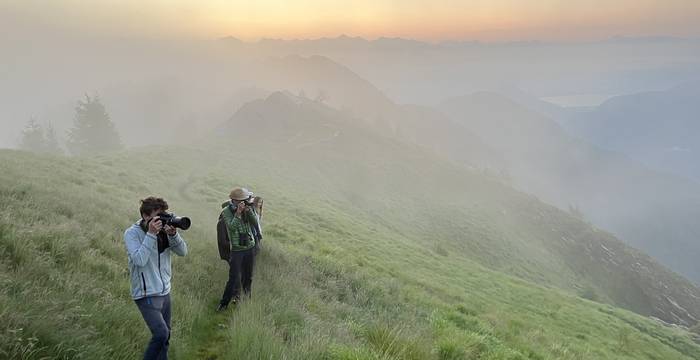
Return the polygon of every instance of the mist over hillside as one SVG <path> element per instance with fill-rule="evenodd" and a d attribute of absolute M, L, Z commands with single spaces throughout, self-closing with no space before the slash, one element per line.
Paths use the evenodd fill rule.
<path fill-rule="evenodd" d="M 238 54 L 258 53 L 264 56 L 307 55 L 324 55 L 346 65 L 390 95 L 398 102 L 426 105 L 434 105 L 446 99 L 477 91 L 493 91 L 518 87 L 538 97 L 551 97 L 581 94 L 596 94 L 608 97 L 645 90 L 661 90 L 685 81 L 700 79 L 700 40 L 663 37 L 633 38 L 615 37 L 607 40 L 577 43 L 528 41 L 494 43 L 474 41 L 430 43 L 398 38 L 381 38 L 370 40 L 354 37 L 341 36 L 311 40 L 262 40 L 256 43 L 246 43 L 231 37 L 220 39 Z"/>
<path fill-rule="evenodd" d="M 680 84 L 665 91 L 644 92 L 614 97 L 597 107 L 585 110 L 573 111 L 564 118 L 564 126 L 574 134 L 602 147 L 623 153 L 651 168 L 691 178 L 700 182 L 700 164 L 697 160 L 698 156 L 698 139 L 700 139 L 700 122 L 697 117 L 700 112 L 700 81 Z"/>
<path fill-rule="evenodd" d="M 299 78 L 304 74 L 317 78 L 323 72 L 322 67 L 302 73 L 292 73 L 293 60 L 287 59 L 288 67 L 275 58 L 322 55 L 342 64 L 369 81 L 395 102 L 433 106 L 446 99 L 478 91 L 507 91 L 518 88 L 538 98 L 582 94 L 599 94 L 606 97 L 649 90 L 662 90 L 693 79 L 700 79 L 700 47 L 695 39 L 666 38 L 614 39 L 599 42 L 579 43 L 516 42 L 510 43 L 429 43 L 400 39 L 383 38 L 375 40 L 345 37 L 293 41 L 275 40 L 243 42 L 231 37 L 214 40 L 168 40 L 89 37 L 56 33 L 37 38 L 1 38 L 4 50 L 14 55 L 0 60 L 1 67 L 12 70 L 4 72 L 0 96 L 2 108 L 0 119 L 7 128 L 0 138 L 0 147 L 16 147 L 22 124 L 31 116 L 54 123 L 61 131 L 69 126 L 74 102 L 86 93 L 100 93 L 119 115 L 114 119 L 122 132 L 129 132 L 133 123 L 154 127 L 184 119 L 194 119 L 202 129 L 226 119 L 242 103 L 253 98 L 238 95 L 242 89 L 260 88 L 272 91 L 285 89 L 265 86 Z M 129 94 L 138 95 L 133 108 L 121 105 L 129 100 Z M 317 88 L 306 95 L 314 99 L 322 89 Z M 137 136 L 128 144 L 139 145 L 143 141 Z M 354 92 L 352 97 L 365 96 Z"/>
<path fill-rule="evenodd" d="M 3 324 L 0 350 L 11 356 L 31 350 L 29 357 L 70 355 L 126 359 L 138 356 L 137 343 L 147 335 L 128 295 L 120 230 L 135 220 L 135 205 L 143 193 L 155 192 L 168 198 L 177 213 L 191 216 L 195 225 L 185 233 L 191 253 L 174 265 L 178 272 L 173 299 L 181 316 L 175 317 L 172 352 L 176 358 L 244 358 L 345 359 L 349 358 L 446 359 L 464 354 L 495 359 L 596 357 L 601 358 L 695 359 L 700 353 L 697 337 L 686 329 L 699 317 L 698 288 L 606 233 L 527 194 L 514 191 L 498 177 L 451 163 L 421 146 L 381 136 L 333 109 L 313 101 L 278 92 L 244 106 L 216 133 L 223 135 L 191 146 L 154 146 L 106 155 L 73 158 L 0 150 L 0 195 L 6 206 L 0 212 L 0 280 L 6 285 L 0 293 Z M 256 293 L 229 314 L 216 314 L 211 307 L 226 273 L 215 249 L 213 221 L 233 179 L 243 179 L 267 198 L 265 245 L 258 257 Z M 265 130 L 271 133 L 264 139 L 249 135 Z M 172 158 L 183 171 L 172 173 Z"/>
<path fill-rule="evenodd" d="M 515 129 L 520 117 L 536 117 L 524 109 L 485 135 L 468 125 L 489 120 L 490 106 L 500 107 L 499 103 L 479 105 L 483 108 L 464 123 L 459 115 L 449 119 L 434 108 L 423 106 L 480 89 L 498 89 L 535 110 L 552 116 L 572 132 L 604 148 L 619 151 L 653 169 L 675 171 L 693 177 L 693 151 L 694 131 L 683 131 L 692 124 L 695 93 L 678 94 L 684 86 L 660 100 L 670 108 L 680 101 L 674 126 L 664 126 L 665 136 L 649 139 L 650 127 L 666 110 L 652 101 L 645 101 L 656 110 L 652 112 L 616 97 L 593 111 L 576 112 L 546 105 L 536 97 L 580 93 L 617 93 L 659 88 L 697 77 L 700 61 L 695 40 L 667 38 L 625 39 L 573 44 L 559 43 L 432 43 L 386 38 L 371 41 L 347 37 L 297 41 L 265 40 L 249 44 L 230 37 L 211 41 L 171 41 L 82 38 L 61 39 L 58 34 L 30 45 L 15 41 L 6 45 L 16 56 L 2 60 L 14 70 L 5 74 L 2 89 L 3 146 L 16 147 L 25 122 L 33 116 L 40 124 L 52 124 L 61 138 L 72 125 L 75 102 L 86 94 L 99 94 L 126 145 L 190 143 L 207 136 L 244 104 L 280 89 L 335 107 L 382 134 L 414 142 L 471 167 L 491 168 L 495 171 L 545 178 L 540 180 L 524 179 L 525 189 L 560 207 L 577 206 L 600 227 L 615 231 L 630 243 L 647 250 L 667 265 L 697 280 L 697 268 L 691 262 L 676 262 L 674 254 L 687 251 L 686 246 L 666 246 L 666 240 L 693 245 L 698 232 L 693 226 L 697 206 L 692 199 L 679 199 L 684 192 L 694 193 L 696 186 L 681 179 L 655 180 L 653 189 L 662 189 L 665 204 L 646 202 L 652 188 L 640 188 L 608 204 L 622 184 L 628 185 L 635 176 L 621 177 L 612 174 L 628 173 L 660 179 L 664 175 L 648 173 L 612 153 L 601 152 L 583 163 L 563 155 L 542 171 L 559 175 L 551 177 L 537 175 L 538 157 L 568 148 L 554 143 L 570 141 L 563 132 L 534 134 L 553 144 L 548 150 L 527 149 L 531 143 L 521 142 L 519 149 L 530 153 L 528 161 L 516 161 L 506 153 L 519 147 L 505 144 L 505 139 L 524 140 Z M 623 106 L 636 108 L 638 121 L 611 125 L 609 113 L 630 114 Z M 614 178 L 613 182 L 585 182 L 589 176 L 573 176 L 602 170 Z M 419 105 L 401 104 L 395 100 L 412 100 Z M 622 135 L 601 125 L 613 129 L 630 129 Z M 379 87 L 358 75 L 356 71 L 376 83 Z M 584 182 L 590 189 L 577 191 Z M 327 54 L 306 57 L 296 54 Z"/>
<path fill-rule="evenodd" d="M 156 39 L 49 33 L 41 39 L 27 34 L 0 38 L 0 71 L 0 149 L 0 176 L 0 268 L 0 352 L 0 356 L 87 358 L 98 352 L 109 358 L 134 358 L 138 351 L 131 345 L 146 333 L 129 330 L 141 321 L 129 302 L 121 233 L 135 219 L 138 200 L 152 194 L 168 197 L 179 213 L 190 213 L 195 225 L 187 234 L 193 254 L 174 266 L 188 274 L 177 279 L 176 311 L 189 314 L 176 323 L 176 358 L 363 359 L 695 359 L 700 358 L 700 181 L 697 157 L 700 138 L 700 40 L 668 37 L 620 38 L 591 42 L 429 42 L 385 37 L 372 40 L 347 36 L 306 40 Z M 234 185 L 249 186 L 270 203 L 265 225 L 267 247 L 260 254 L 261 290 L 232 316 L 213 313 L 212 305 L 226 274 L 215 253 L 215 224 L 221 203 Z M 569 97 L 600 99 L 600 104 L 570 107 L 554 101 Z M 92 142 L 88 151 L 73 151 L 80 142 Z"/>
<path fill-rule="evenodd" d="M 221 129 L 224 138 L 260 148 L 271 157 L 293 165 L 295 170 L 309 175 L 298 179 L 312 187 L 318 184 L 320 192 L 333 192 L 343 189 L 341 198 L 332 198 L 331 202 L 349 202 L 372 213 L 383 223 L 401 223 L 407 237 L 413 227 L 431 229 L 422 236 L 444 238 L 440 246 L 451 253 L 459 253 L 497 271 L 504 271 L 542 284 L 561 286 L 574 291 L 585 288 L 588 282 L 617 305 L 673 322 L 694 323 L 700 315 L 696 296 L 700 295 L 696 286 L 625 245 L 610 235 L 602 232 L 569 214 L 548 207 L 536 200 L 510 191 L 508 180 L 495 173 L 493 179 L 478 170 L 460 171 L 461 166 L 442 162 L 440 153 L 434 153 L 422 146 L 416 148 L 412 139 L 388 138 L 336 110 L 312 100 L 278 92 L 265 99 L 246 104 Z M 466 226 L 460 221 L 482 211 L 493 212 L 494 217 L 480 225 Z M 504 233 L 475 236 L 470 236 L 471 226 L 481 225 L 498 227 Z M 422 198 L 411 191 L 416 188 L 431 189 L 430 204 L 420 205 Z M 656 286 L 677 283 L 678 291 L 675 295 Z M 490 247 L 502 247 L 501 251 L 489 255 L 478 251 Z M 266 133 L 269 137 L 250 140 L 250 133 Z M 396 214 L 386 205 L 387 199 L 402 211 Z M 421 208 L 430 208 L 430 216 L 421 216 Z M 674 301 L 669 300 L 654 294 L 666 294 Z M 515 162 L 525 163 L 526 158 L 518 158 Z"/>
<path fill-rule="evenodd" d="M 567 134 L 557 122 L 497 94 L 481 93 L 446 101 L 440 108 L 480 137 L 506 159 L 505 167 L 513 178 L 516 187 L 537 195 L 561 208 L 574 208 L 581 211 L 585 218 L 603 228 L 612 231 L 632 245 L 646 251 L 668 266 L 695 280 L 700 282 L 700 271 L 695 263 L 700 251 L 700 245 L 697 241 L 700 229 L 696 220 L 700 215 L 700 185 L 692 180 L 666 174 L 648 168 L 622 154 L 605 150 Z"/>
<path fill-rule="evenodd" d="M 686 109 L 675 127 L 668 127 L 663 146 L 631 134 L 626 141 L 670 150 L 675 156 L 673 162 L 656 151 L 613 142 L 617 137 L 597 138 L 592 134 L 610 134 L 593 130 L 594 124 L 607 124 L 605 111 L 619 101 L 612 100 L 598 110 L 578 114 L 595 120 L 570 120 L 571 110 L 559 109 L 537 100 L 537 96 L 595 92 L 611 94 L 661 87 L 697 76 L 700 56 L 694 39 L 613 39 L 601 42 L 572 44 L 554 43 L 430 43 L 386 38 L 371 41 L 346 37 L 300 41 L 264 40 L 252 44 L 229 38 L 211 41 L 189 41 L 184 42 L 81 39 L 60 40 L 48 38 L 31 47 L 21 43 L 10 44 L 17 55 L 12 60 L 13 72 L 7 74 L 3 87 L 4 146 L 16 146 L 22 127 L 31 116 L 42 124 L 51 124 L 61 136 L 72 125 L 75 102 L 86 93 L 100 94 L 126 145 L 190 143 L 204 137 L 233 114 L 241 105 L 280 89 L 335 107 L 384 135 L 409 140 L 471 167 L 493 168 L 495 172 L 536 173 L 535 155 L 519 164 L 502 152 L 517 147 L 494 149 L 491 140 L 503 143 L 521 117 L 535 117 L 524 110 L 511 116 L 513 122 L 504 122 L 485 138 L 458 119 L 449 119 L 431 107 L 398 104 L 394 99 L 421 99 L 417 104 L 428 104 L 479 89 L 497 89 L 539 112 L 551 115 L 577 136 L 581 136 L 602 147 L 620 151 L 652 167 L 660 162 L 692 171 L 692 131 L 685 132 L 682 139 L 674 139 L 692 118 L 692 108 Z M 651 206 L 640 193 L 651 193 L 646 189 L 621 198 L 619 210 L 611 210 L 604 199 L 618 187 L 593 187 L 588 191 L 577 191 L 573 184 L 584 183 L 587 176 L 572 177 L 569 170 L 567 177 L 558 176 L 541 181 L 525 181 L 526 189 L 561 207 L 579 206 L 593 222 L 622 236 L 627 241 L 652 253 L 671 267 L 697 280 L 695 265 L 675 262 L 674 254 L 685 251 L 685 246 L 667 246 L 660 238 L 683 244 L 694 244 L 698 232 L 692 226 L 696 206 L 678 206 L 685 201 L 667 195 L 668 205 Z M 614 173 L 624 173 L 594 160 L 578 164 L 575 171 L 594 172 L 604 165 Z M 566 171 L 573 163 L 564 154 L 545 173 Z M 661 186 L 667 192 L 693 191 L 694 185 L 670 186 L 674 179 Z M 542 141 L 567 142 L 564 132 L 542 134 Z M 655 207 L 680 226 L 665 226 L 669 220 L 660 220 L 649 207 Z M 490 111 L 488 102 L 473 120 L 488 121 Z M 303 53 L 324 54 L 353 65 L 349 68 L 325 56 L 302 57 Z M 617 125 L 648 135 L 648 126 Z M 692 104 L 693 93 L 671 99 Z M 29 86 L 41 76 L 44 87 Z M 355 70 L 379 84 L 379 88 L 357 74 Z M 518 61 L 533 56 L 542 61 Z M 630 181 L 615 177 L 620 185 Z M 609 156 L 600 151 L 601 162 Z M 138 57 L 124 56 L 128 53 L 139 53 Z M 628 76 L 632 81 L 614 81 Z M 672 59 L 684 59 L 680 65 Z M 636 109 L 650 116 L 652 112 Z"/>

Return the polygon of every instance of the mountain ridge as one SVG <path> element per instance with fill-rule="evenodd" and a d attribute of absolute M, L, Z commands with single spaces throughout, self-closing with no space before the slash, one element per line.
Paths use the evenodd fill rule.
<path fill-rule="evenodd" d="M 525 197 L 516 213 L 518 217 L 507 222 L 519 223 L 528 229 L 562 227 L 561 223 L 569 223 L 573 230 L 557 231 L 558 237 L 549 235 L 544 243 L 529 243 L 528 247 L 544 246 L 552 258 L 562 259 L 560 266 L 542 262 L 538 267 L 545 271 L 566 268 L 574 279 L 592 279 L 599 290 L 617 304 L 674 323 L 694 324 L 700 315 L 700 303 L 690 306 L 672 299 L 677 296 L 686 299 L 685 304 L 690 304 L 700 296 L 700 291 L 691 283 L 654 262 L 651 258 L 627 247 L 612 236 L 589 226 L 581 227 L 567 215 L 557 214 L 558 210 L 541 210 L 538 216 L 528 216 L 527 206 L 541 207 L 537 200 L 531 201 Z M 227 122 L 226 128 L 234 138 L 237 134 L 264 133 L 271 135 L 255 142 L 256 146 L 271 149 L 271 156 L 280 157 L 302 168 L 309 166 L 308 173 L 327 173 L 330 163 L 314 154 L 357 154 L 361 157 L 378 157 L 384 161 L 393 156 L 399 164 L 403 162 L 395 147 L 415 146 L 411 140 L 397 140 L 369 130 L 336 110 L 322 104 L 281 92 L 277 92 L 266 99 L 248 103 Z M 448 214 L 442 214 L 451 220 L 443 224 L 439 217 L 433 220 L 437 226 L 435 233 L 448 237 L 462 238 L 466 243 L 453 244 L 469 258 L 470 246 L 483 246 L 480 241 L 455 235 L 466 229 Z M 360 173 L 348 174 L 351 178 L 359 176 L 369 191 L 379 197 L 396 191 L 380 185 L 387 180 L 378 169 L 364 176 Z M 451 200 L 441 195 L 434 200 L 455 203 L 455 213 L 461 213 L 472 202 L 461 197 L 459 184 L 442 184 L 442 191 L 454 194 Z M 512 239 L 503 243 L 505 254 L 526 245 L 516 245 L 514 234 L 502 235 Z M 681 284 L 673 296 L 664 299 L 664 286 L 673 283 Z M 509 263 L 518 263 L 513 253 L 511 260 L 493 259 L 494 270 Z M 625 273 L 626 280 L 619 279 L 612 285 L 602 285 L 606 277 L 611 278 Z M 343 179 L 332 177 L 327 183 L 348 185 Z M 647 299 L 648 303 L 639 303 L 635 299 Z M 360 200 L 371 202 L 371 196 Z M 685 307 L 697 309 L 686 312 Z M 534 227 L 530 222 L 542 223 Z M 569 284 L 569 292 L 576 288 Z M 524 277 L 532 281 L 537 277 Z M 345 157 L 344 162 L 353 161 Z M 325 167 L 316 169 L 321 163 Z M 544 283 L 552 285 L 558 281 Z"/>

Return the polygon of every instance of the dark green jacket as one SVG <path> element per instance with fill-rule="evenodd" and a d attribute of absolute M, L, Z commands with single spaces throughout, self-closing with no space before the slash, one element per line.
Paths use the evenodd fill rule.
<path fill-rule="evenodd" d="M 222 204 L 222 216 L 227 226 L 228 233 L 231 244 L 231 251 L 241 251 L 250 249 L 255 247 L 255 239 L 252 228 L 253 226 L 257 227 L 257 218 L 253 211 L 249 208 L 242 214 L 242 218 L 239 216 L 235 216 L 234 211 L 229 205 L 228 201 Z M 247 234 L 249 240 L 247 245 L 245 244 L 241 245 L 240 242 L 241 237 L 240 234 Z"/>

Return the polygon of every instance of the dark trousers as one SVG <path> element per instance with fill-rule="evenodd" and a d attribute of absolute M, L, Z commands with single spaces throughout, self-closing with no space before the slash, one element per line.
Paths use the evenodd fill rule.
<path fill-rule="evenodd" d="M 240 251 L 232 251 L 229 260 L 229 276 L 223 295 L 221 302 L 222 305 L 228 305 L 232 299 L 236 299 L 236 302 L 240 297 L 240 293 L 241 285 L 245 294 L 250 295 L 252 282 L 255 253 L 253 248 L 248 250 Z"/>
<path fill-rule="evenodd" d="M 164 296 L 153 296 L 136 300 L 136 303 L 152 335 L 151 339 L 144 354 L 144 360 L 167 360 L 170 334 L 171 328 L 171 305 L 169 294 Z"/>

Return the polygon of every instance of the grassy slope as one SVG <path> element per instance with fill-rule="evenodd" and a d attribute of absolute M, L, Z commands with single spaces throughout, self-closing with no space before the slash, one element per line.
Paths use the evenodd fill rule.
<path fill-rule="evenodd" d="M 683 322 L 692 326 L 700 315 L 700 290 L 687 280 L 661 266 L 647 256 L 626 246 L 612 236 L 552 207 L 545 206 L 535 198 L 512 190 L 497 183 L 498 177 L 486 176 L 449 163 L 425 149 L 382 137 L 362 126 L 360 122 L 320 103 L 275 92 L 268 98 L 245 105 L 228 123 L 227 142 L 227 151 L 233 151 L 232 144 L 244 145 L 246 155 L 255 147 L 260 168 L 284 169 L 278 173 L 295 182 L 292 192 L 304 189 L 314 197 L 322 196 L 344 210 L 352 208 L 361 214 L 372 213 L 370 223 L 378 222 L 409 239 L 441 253 L 454 252 L 493 269 L 511 274 L 540 284 L 562 288 L 616 305 L 644 315 L 651 315 L 672 323 Z M 266 134 L 251 143 L 248 134 Z M 440 148 L 431 148 L 442 155 Z"/>
<path fill-rule="evenodd" d="M 618 153 L 604 150 L 567 134 L 555 121 L 515 103 L 501 95 L 489 93 L 479 93 L 446 101 L 441 107 L 453 119 L 480 136 L 504 158 L 516 187 L 540 196 L 548 202 L 563 207 L 575 203 L 592 222 L 617 234 L 629 244 L 650 254 L 663 263 L 697 283 L 700 275 L 696 260 L 700 255 L 697 239 L 700 235 L 700 197 L 697 183 L 674 176 L 654 171 Z M 638 126 L 628 128 L 632 131 L 642 126 L 634 111 L 621 112 L 625 117 Z M 657 139 L 662 136 L 646 129 L 643 133 Z M 634 136 L 625 132 L 625 136 L 617 136 L 616 142 Z M 658 316 L 670 321 L 677 322 L 674 316 Z M 696 307 L 693 315 L 700 318 L 700 308 Z"/>
<path fill-rule="evenodd" d="M 6 151 L 0 152 L 0 257 L 0 354 L 14 358 L 137 358 L 143 347 L 148 333 L 128 295 L 127 266 L 120 234 L 136 217 L 137 199 L 152 193 L 166 196 L 175 212 L 192 216 L 195 226 L 186 234 L 191 250 L 190 256 L 174 261 L 174 313 L 173 355 L 177 358 L 205 358 L 456 359 L 463 358 L 498 359 L 691 359 L 700 357 L 700 349 L 684 331 L 664 327 L 632 313 L 579 298 L 486 269 L 463 255 L 453 242 L 441 249 L 428 247 L 419 231 L 385 213 L 379 217 L 363 210 L 394 199 L 363 200 L 341 192 L 347 188 L 320 171 L 314 175 L 306 164 L 272 160 L 263 154 L 258 162 L 236 161 L 236 151 L 224 156 L 198 149 L 168 151 L 154 148 L 150 155 L 143 151 L 89 159 L 38 157 L 24 153 Z M 222 196 L 242 173 L 268 199 L 266 247 L 258 260 L 254 301 L 245 303 L 235 313 L 216 315 L 212 311 L 225 281 L 226 265 L 217 258 L 214 242 L 214 222 Z M 164 163 L 175 155 L 182 163 L 175 168 Z M 479 218 L 469 218 L 467 224 L 477 223 Z M 148 177 L 145 168 L 158 175 Z M 221 164 L 238 164 L 234 169 Z"/>

